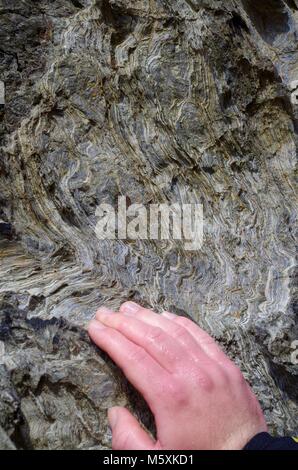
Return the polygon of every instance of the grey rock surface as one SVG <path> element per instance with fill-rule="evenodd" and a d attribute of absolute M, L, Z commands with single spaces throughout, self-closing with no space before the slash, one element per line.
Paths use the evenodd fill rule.
<path fill-rule="evenodd" d="M 81 0 L 0 0 L 0 80 L 5 84 L 5 102 L 0 108 L 0 447 L 46 449 L 107 448 L 111 445 L 105 411 L 113 404 L 129 406 L 153 433 L 154 427 L 147 407 L 110 360 L 90 343 L 84 327 L 102 303 L 116 310 L 123 301 L 131 298 L 158 311 L 166 309 L 190 317 L 211 333 L 239 365 L 260 399 L 272 432 L 281 434 L 298 433 L 298 366 L 294 364 L 292 344 L 298 339 L 296 238 L 297 234 L 297 191 L 296 180 L 298 106 L 292 98 L 292 83 L 298 79 L 298 2 L 294 0 Z M 203 203 L 205 220 L 203 249 L 190 253 L 177 241 L 98 240 L 95 234 L 96 207 L 103 202 L 115 205 L 120 194 L 133 203 Z"/>

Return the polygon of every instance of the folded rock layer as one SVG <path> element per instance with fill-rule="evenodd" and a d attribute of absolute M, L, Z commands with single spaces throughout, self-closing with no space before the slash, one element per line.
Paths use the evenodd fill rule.
<path fill-rule="evenodd" d="M 5 95 L 0 103 L 0 435 L 1 448 L 68 449 L 110 448 L 111 442 L 105 411 L 112 405 L 128 405 L 153 433 L 152 418 L 141 398 L 129 385 L 108 358 L 91 344 L 84 327 L 101 304 L 116 310 L 122 302 L 130 298 L 158 311 L 167 310 L 191 317 L 216 338 L 239 365 L 260 399 L 271 431 L 282 434 L 297 433 L 298 401 L 297 373 L 297 270 L 295 245 L 297 209 L 296 172 L 298 108 L 294 82 L 298 80 L 298 4 L 296 0 L 217 0 L 0 0 L 0 78 Z M 200 250 L 188 251 L 181 240 L 99 240 L 95 233 L 97 207 L 103 203 L 116 206 L 119 195 L 134 204 L 202 204 L 204 209 L 204 243 Z"/>

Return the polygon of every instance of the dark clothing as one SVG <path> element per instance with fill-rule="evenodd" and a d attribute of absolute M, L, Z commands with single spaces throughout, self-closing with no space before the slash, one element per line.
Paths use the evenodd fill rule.
<path fill-rule="evenodd" d="M 280 437 L 275 438 L 264 432 L 257 435 L 245 446 L 244 450 L 298 450 L 298 438 L 294 438 Z"/>

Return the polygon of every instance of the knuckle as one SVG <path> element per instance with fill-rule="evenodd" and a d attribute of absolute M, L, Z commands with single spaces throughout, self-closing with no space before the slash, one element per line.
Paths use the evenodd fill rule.
<path fill-rule="evenodd" d="M 159 342 L 163 340 L 164 340 L 165 336 L 166 336 L 164 332 L 161 328 L 157 327 L 153 327 L 153 328 L 148 329 L 147 336 L 146 334 L 146 339 L 151 342 Z"/>
<path fill-rule="evenodd" d="M 214 386 L 214 382 L 209 375 L 207 375 L 204 371 L 200 370 L 196 370 L 193 374 L 193 379 L 194 385 L 197 389 L 198 388 L 207 392 L 211 392 L 213 390 Z"/>
<path fill-rule="evenodd" d="M 182 326 L 178 325 L 173 331 L 173 336 L 178 339 L 182 339 L 188 336 L 188 332 Z"/>
<path fill-rule="evenodd" d="M 146 357 L 146 351 L 143 349 L 137 346 L 132 348 L 131 348 L 128 354 L 128 361 L 133 362 L 142 362 Z"/>
<path fill-rule="evenodd" d="M 188 399 L 186 391 L 185 384 L 182 383 L 178 380 L 176 380 L 171 383 L 168 384 L 168 388 L 167 392 L 170 404 L 174 404 L 175 408 L 181 408 L 187 405 L 188 403 Z"/>

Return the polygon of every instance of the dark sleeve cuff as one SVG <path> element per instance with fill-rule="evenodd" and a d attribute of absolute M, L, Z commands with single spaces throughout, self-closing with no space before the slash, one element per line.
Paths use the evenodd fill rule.
<path fill-rule="evenodd" d="M 283 437 L 285 438 L 279 437 L 275 438 L 271 436 L 267 433 L 260 433 L 253 438 L 244 448 L 243 450 L 298 450 L 298 439 Z"/>

